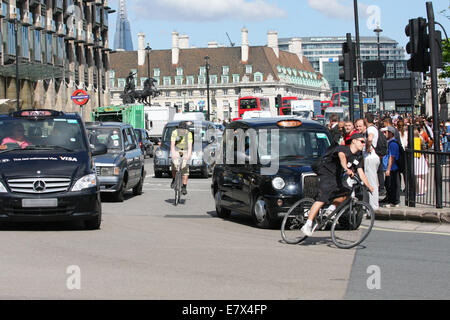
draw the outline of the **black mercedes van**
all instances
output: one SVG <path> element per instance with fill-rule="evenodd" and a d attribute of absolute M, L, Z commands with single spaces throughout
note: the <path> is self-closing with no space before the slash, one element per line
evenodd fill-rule
<path fill-rule="evenodd" d="M 0 115 L 0 221 L 25 222 L 52 221 L 67 221 L 80 220 L 84 221 L 86 229 L 92 230 L 101 228 L 101 204 L 99 187 L 92 158 L 95 155 L 105 154 L 107 150 L 105 145 L 96 145 L 92 151 L 88 142 L 85 128 L 82 120 L 78 114 L 72 114 L 51 110 L 24 110 L 5 115 Z"/>

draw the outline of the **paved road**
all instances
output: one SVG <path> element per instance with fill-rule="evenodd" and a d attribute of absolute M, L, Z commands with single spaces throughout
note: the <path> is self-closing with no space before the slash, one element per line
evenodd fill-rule
<path fill-rule="evenodd" d="M 425 224 L 407 224 L 412 233 L 403 233 L 391 231 L 374 231 L 366 243 L 367 247 L 356 250 L 337 250 L 331 242 L 329 231 L 318 232 L 304 244 L 291 246 L 282 243 L 279 230 L 262 230 L 252 227 L 250 218 L 234 213 L 228 222 L 215 216 L 213 199 L 209 189 L 209 180 L 197 178 L 190 181 L 184 203 L 177 207 L 173 207 L 173 192 L 169 187 L 170 179 L 154 179 L 150 160 L 147 160 L 147 176 L 143 196 L 135 197 L 129 194 L 124 203 L 115 203 L 106 198 L 103 204 L 103 223 L 100 231 L 85 231 L 78 225 L 57 224 L 33 225 L 7 225 L 0 228 L 2 262 L 0 266 L 0 299 L 247 299 L 337 299 L 408 298 L 413 297 L 436 298 L 436 294 L 449 299 L 449 231 L 443 228 L 439 235 L 417 233 Z M 377 265 L 381 270 L 381 289 L 368 290 L 367 285 L 367 267 Z M 376 222 L 378 227 L 399 229 L 398 222 Z M 75 283 L 81 285 L 80 289 L 68 290 Z M 411 286 L 421 289 L 411 294 Z M 398 285 L 397 290 L 392 291 L 390 285 Z M 80 273 L 80 278 L 73 278 Z"/>

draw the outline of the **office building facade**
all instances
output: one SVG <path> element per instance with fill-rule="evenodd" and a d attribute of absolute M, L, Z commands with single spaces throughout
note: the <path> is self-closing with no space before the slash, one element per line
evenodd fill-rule
<path fill-rule="evenodd" d="M 116 28 L 114 42 L 114 50 L 133 51 L 133 44 L 132 40 L 130 23 L 128 19 L 126 5 L 126 0 L 120 0 L 119 5 L 119 9 L 117 17 Z"/>
<path fill-rule="evenodd" d="M 272 113 L 276 115 L 275 98 L 279 93 L 283 96 L 296 96 L 306 99 L 322 100 L 332 94 L 327 82 L 312 66 L 302 54 L 297 44 L 293 45 L 288 52 L 280 50 L 278 46 L 278 34 L 274 31 L 268 32 L 268 46 L 248 46 L 248 30 L 244 28 L 242 32 L 242 47 L 221 47 L 215 42 L 210 42 L 206 48 L 189 48 L 189 36 L 172 33 L 172 48 L 167 50 L 155 50 L 150 52 L 150 77 L 154 78 L 161 95 L 152 100 L 152 106 L 183 106 L 187 103 L 196 111 L 207 108 L 207 89 L 205 55 L 209 57 L 210 109 L 211 119 L 232 119 L 238 116 L 238 98 L 246 96 L 268 97 Z M 122 104 L 120 96 L 124 89 L 127 75 L 131 72 L 138 74 L 135 80 L 137 89 L 141 89 L 148 76 L 148 60 L 145 48 L 145 35 L 139 34 L 139 50 L 131 52 L 114 52 L 111 56 L 111 73 L 110 84 L 113 104 Z"/>
<path fill-rule="evenodd" d="M 77 89 L 84 89 L 90 96 L 90 100 L 83 108 L 87 116 L 95 106 L 109 104 L 109 91 L 107 79 L 109 66 L 108 25 L 108 14 L 111 9 L 107 0 L 22 0 L 1 0 L 0 21 L 1 35 L 0 44 L 0 99 L 4 102 L 2 113 L 16 108 L 16 52 L 18 57 L 19 67 L 19 87 L 20 91 L 19 104 L 22 109 L 37 108 L 45 108 L 79 113 L 80 109 L 70 98 Z M 17 27 L 17 53 L 15 25 Z M 98 93 L 100 89 L 100 102 Z"/>

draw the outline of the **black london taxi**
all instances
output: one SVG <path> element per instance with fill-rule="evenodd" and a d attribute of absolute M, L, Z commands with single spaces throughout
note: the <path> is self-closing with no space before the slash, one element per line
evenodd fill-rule
<path fill-rule="evenodd" d="M 90 148 L 83 122 L 79 115 L 51 110 L 24 110 L 5 115 L 0 115 L 0 222 L 12 222 L 67 221 L 80 220 L 84 221 L 86 229 L 99 229 L 101 224 L 101 204 L 98 181 L 94 169 L 93 156 L 106 153 L 106 146 L 100 144 Z"/>
<path fill-rule="evenodd" d="M 222 218 L 227 218 L 232 211 L 251 215 L 257 227 L 264 228 L 274 227 L 294 203 L 304 197 L 314 197 L 316 192 L 317 178 L 310 167 L 319 157 L 323 155 L 330 145 L 331 138 L 327 129 L 315 121 L 299 119 L 294 117 L 277 117 L 242 120 L 235 121 L 229 124 L 224 133 L 221 146 L 212 179 L 211 190 L 214 197 L 217 215 Z"/>
<path fill-rule="evenodd" d="M 217 131 L 214 122 L 193 120 L 175 120 L 167 123 L 164 128 L 161 144 L 155 151 L 154 160 L 154 170 L 156 178 L 161 178 L 163 173 L 171 174 L 171 157 L 170 152 L 171 136 L 174 130 L 176 130 L 181 122 L 186 121 L 190 122 L 188 128 L 192 132 L 194 137 L 193 150 L 189 165 L 189 171 L 193 174 L 200 174 L 203 178 L 207 178 L 211 176 L 213 171 L 214 163 L 210 161 L 211 157 L 206 157 L 206 153 L 215 153 L 219 146 L 217 138 Z"/>
<path fill-rule="evenodd" d="M 96 123 L 86 123 L 89 142 L 93 145 L 101 143 L 106 144 L 107 150 L 106 154 L 94 157 L 94 161 L 99 182 L 101 192 L 113 194 L 113 196 L 117 202 L 124 202 L 124 194 L 127 190 L 132 189 L 135 196 L 142 194 L 143 186 L 146 173 L 144 166 L 144 155 L 140 147 L 133 127 L 129 124 L 118 122 L 98 122 Z"/>

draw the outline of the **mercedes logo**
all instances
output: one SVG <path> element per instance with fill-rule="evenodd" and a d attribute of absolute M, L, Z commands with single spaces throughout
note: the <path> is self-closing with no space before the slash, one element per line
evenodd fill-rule
<path fill-rule="evenodd" d="M 41 192 L 45 190 L 46 189 L 46 185 L 44 181 L 40 180 L 38 180 L 34 182 L 33 186 L 33 190 L 37 192 Z"/>

